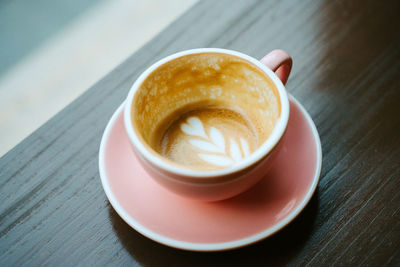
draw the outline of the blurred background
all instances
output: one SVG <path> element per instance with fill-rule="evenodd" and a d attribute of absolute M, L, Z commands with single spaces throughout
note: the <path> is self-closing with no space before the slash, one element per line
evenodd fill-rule
<path fill-rule="evenodd" d="M 36 0 L 0 0 L 0 157 L 4 154 L 110 71 L 198 1 L 197 0 Z"/>

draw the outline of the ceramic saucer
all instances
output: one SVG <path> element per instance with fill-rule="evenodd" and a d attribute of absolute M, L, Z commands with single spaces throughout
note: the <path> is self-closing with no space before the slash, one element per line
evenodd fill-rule
<path fill-rule="evenodd" d="M 101 143 L 99 157 L 100 174 L 103 187 L 110 202 L 119 215 L 134 229 L 150 239 L 169 246 L 186 250 L 207 251 L 225 250 L 244 246 L 256 242 L 272 235 L 290 223 L 304 208 L 311 198 L 317 186 L 320 174 L 322 158 L 320 141 L 318 133 L 312 120 L 306 111 L 294 97 L 290 96 L 290 116 L 287 131 L 283 140 L 283 145 L 277 160 L 273 167 L 263 180 L 251 189 L 236 197 L 227 200 L 216 202 L 200 202 L 183 198 L 168 191 L 156 183 L 142 168 L 133 152 L 124 128 L 123 117 L 123 103 L 116 111 L 106 127 Z"/>

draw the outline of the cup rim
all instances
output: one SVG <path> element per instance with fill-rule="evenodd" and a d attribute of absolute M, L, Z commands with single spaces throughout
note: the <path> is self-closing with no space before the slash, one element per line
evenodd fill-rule
<path fill-rule="evenodd" d="M 166 57 L 154 63 L 141 74 L 136 80 L 131 87 L 125 102 L 124 113 L 124 125 L 129 138 L 135 150 L 147 161 L 159 169 L 184 177 L 211 178 L 225 176 L 242 171 L 250 167 L 260 161 L 268 155 L 278 143 L 282 137 L 287 127 L 289 116 L 289 102 L 286 90 L 280 79 L 276 75 L 273 71 L 256 59 L 240 52 L 232 50 L 217 48 L 198 48 L 179 52 Z M 161 159 L 162 155 L 158 157 L 148 150 L 144 144 L 140 141 L 137 133 L 136 133 L 132 124 L 132 111 L 133 98 L 143 82 L 150 74 L 161 66 L 168 62 L 181 57 L 194 54 L 199 54 L 202 53 L 221 53 L 236 56 L 255 65 L 267 75 L 272 80 L 278 91 L 281 105 L 281 115 L 276 124 L 271 134 L 264 143 L 249 156 L 238 163 L 230 167 L 216 170 L 202 171 L 183 168 L 177 165 L 169 164 L 165 161 Z"/>

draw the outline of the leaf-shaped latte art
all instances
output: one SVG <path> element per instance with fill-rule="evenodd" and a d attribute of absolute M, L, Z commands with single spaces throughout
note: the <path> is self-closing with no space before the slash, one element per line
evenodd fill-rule
<path fill-rule="evenodd" d="M 235 140 L 231 138 L 229 144 L 229 152 L 226 151 L 226 141 L 221 131 L 214 127 L 210 127 L 209 134 L 208 136 L 204 130 L 204 126 L 200 119 L 196 117 L 189 117 L 180 127 L 183 132 L 194 137 L 188 141 L 193 146 L 202 151 L 201 153 L 198 153 L 199 158 L 208 163 L 217 166 L 226 167 L 238 162 L 244 158 L 250 155 L 250 150 L 248 144 L 244 138 L 240 138 L 240 145 Z"/>
<path fill-rule="evenodd" d="M 191 139 L 190 138 L 189 143 L 198 148 L 204 150 L 208 152 L 225 153 L 225 149 L 221 150 L 222 149 L 213 143 L 210 143 L 210 142 L 197 139 Z"/>
<path fill-rule="evenodd" d="M 221 132 L 214 127 L 210 127 L 210 135 L 211 141 L 221 149 L 221 151 L 219 152 L 225 153 L 225 139 Z"/>
<path fill-rule="evenodd" d="M 230 139 L 230 154 L 233 159 L 237 162 L 241 160 L 242 159 L 242 155 L 239 147 L 237 143 L 232 139 Z"/>
<path fill-rule="evenodd" d="M 187 134 L 201 137 L 208 139 L 208 137 L 205 132 L 204 129 L 202 122 L 196 117 L 192 117 L 188 118 L 186 123 L 183 123 L 181 126 L 181 130 Z"/>

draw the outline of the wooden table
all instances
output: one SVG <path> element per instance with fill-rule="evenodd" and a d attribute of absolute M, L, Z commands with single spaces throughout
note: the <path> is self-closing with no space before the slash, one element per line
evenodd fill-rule
<path fill-rule="evenodd" d="M 0 265 L 133 265 L 183 266 L 212 264 L 221 265 L 296 265 L 300 264 L 323 265 L 400 265 L 400 54 L 399 1 L 229 1 L 201 1 L 151 41 L 3 157 L 0 162 Z M 182 251 L 158 244 L 144 237 L 128 226 L 111 207 L 101 186 L 98 169 L 98 153 L 101 136 L 109 118 L 124 99 L 131 85 L 141 72 L 157 60 L 174 52 L 195 47 L 221 47 L 237 50 L 258 58 L 275 48 L 283 48 L 294 57 L 294 68 L 287 88 L 308 110 L 315 122 L 321 137 L 323 152 L 323 166 L 318 189 L 308 206 L 294 222 L 274 236 L 249 247 L 225 252 L 201 253 Z"/>

